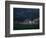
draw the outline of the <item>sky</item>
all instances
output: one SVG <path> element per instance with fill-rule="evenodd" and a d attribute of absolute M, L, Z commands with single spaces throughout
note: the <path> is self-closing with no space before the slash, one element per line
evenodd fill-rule
<path fill-rule="evenodd" d="M 14 18 L 14 20 L 21 21 L 23 21 L 28 18 L 28 19 L 32 20 L 36 18 L 39 18 L 39 9 L 35 9 L 29 8 L 13 8 Z"/>

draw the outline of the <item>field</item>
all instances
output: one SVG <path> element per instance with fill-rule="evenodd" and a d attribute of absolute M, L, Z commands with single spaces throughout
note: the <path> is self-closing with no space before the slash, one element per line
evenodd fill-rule
<path fill-rule="evenodd" d="M 39 29 L 39 24 L 14 24 L 13 30 L 19 30 L 30 29 Z"/>

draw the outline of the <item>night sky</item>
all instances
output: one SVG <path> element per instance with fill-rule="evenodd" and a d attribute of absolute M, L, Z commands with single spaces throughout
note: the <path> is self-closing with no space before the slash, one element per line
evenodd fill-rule
<path fill-rule="evenodd" d="M 14 18 L 14 20 L 21 21 L 23 21 L 28 18 L 31 20 L 36 19 L 34 18 L 39 18 L 39 9 L 35 9 L 29 8 L 13 8 Z"/>

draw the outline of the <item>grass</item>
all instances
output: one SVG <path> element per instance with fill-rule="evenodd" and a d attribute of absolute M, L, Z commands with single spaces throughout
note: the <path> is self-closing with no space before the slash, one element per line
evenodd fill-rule
<path fill-rule="evenodd" d="M 13 30 L 19 30 L 30 29 L 39 29 L 39 24 L 14 24 L 14 26 Z"/>

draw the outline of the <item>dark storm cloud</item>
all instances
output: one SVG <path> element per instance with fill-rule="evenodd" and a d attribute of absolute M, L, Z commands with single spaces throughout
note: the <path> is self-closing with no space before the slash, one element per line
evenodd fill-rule
<path fill-rule="evenodd" d="M 27 18 L 30 18 L 28 19 L 32 20 L 39 17 L 39 9 L 35 9 L 27 8 L 16 8 L 12 9 L 14 10 L 13 14 L 14 12 L 14 19 L 18 20 L 19 21 L 23 21 Z"/>

